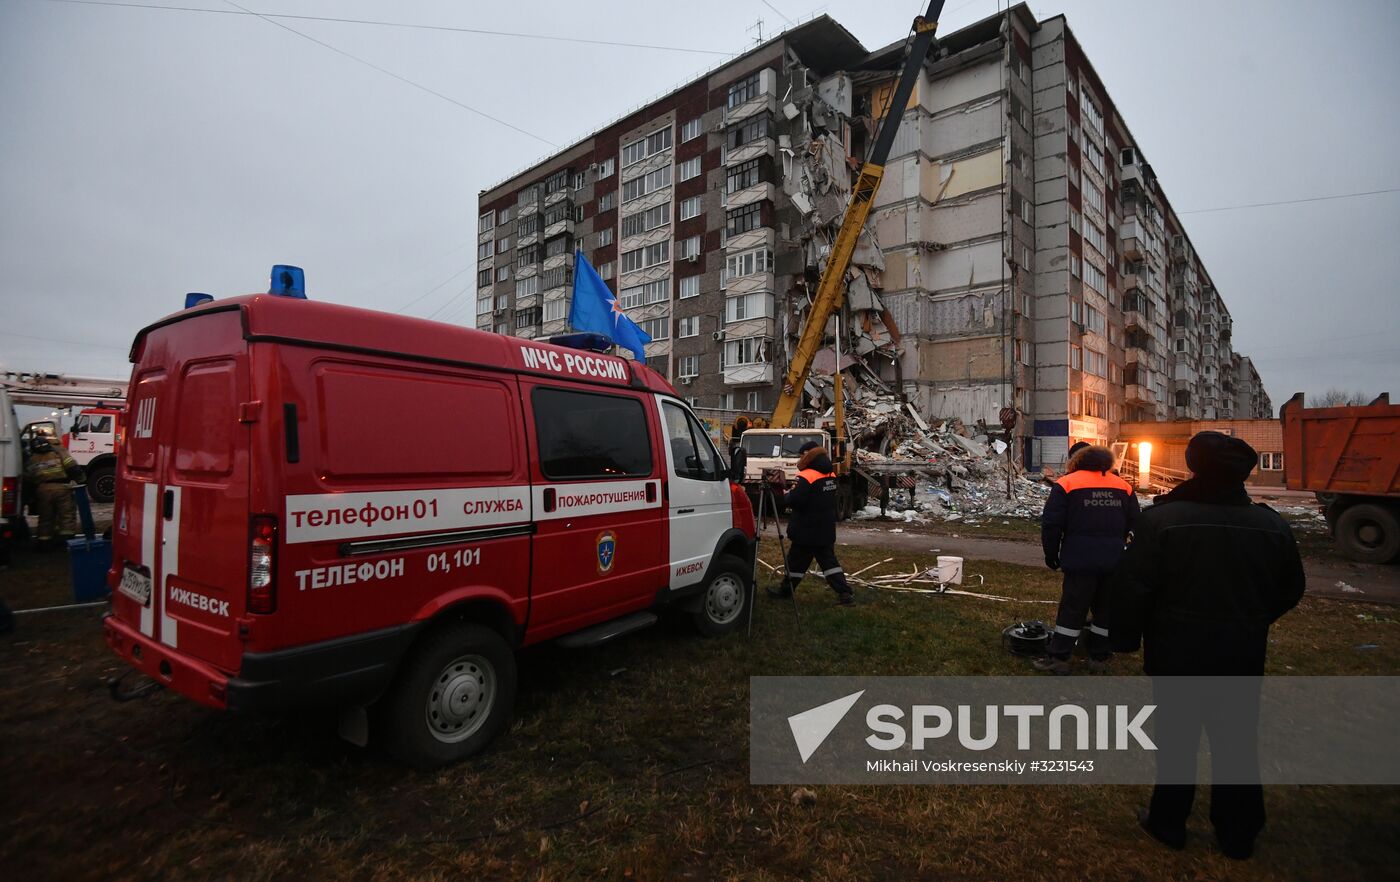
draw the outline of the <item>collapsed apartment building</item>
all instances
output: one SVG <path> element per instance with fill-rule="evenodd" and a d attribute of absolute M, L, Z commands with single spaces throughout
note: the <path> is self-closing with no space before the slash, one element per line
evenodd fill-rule
<path fill-rule="evenodd" d="M 1230 348 L 1230 317 L 1130 132 L 1061 16 L 1039 23 L 1024 4 L 940 38 L 909 102 L 869 222 L 855 253 L 843 312 L 829 324 L 828 348 L 815 360 L 803 418 L 811 421 L 830 409 L 838 360 L 856 423 L 895 402 L 925 420 L 996 426 L 1003 408 L 1017 412 L 1013 456 L 1027 468 L 1059 464 L 1073 440 L 1112 441 L 1124 420 L 1235 417 L 1237 402 L 1269 409 L 1256 372 Z M 477 328 L 531 338 L 565 332 L 575 250 L 581 250 L 617 294 L 621 307 L 652 336 L 646 359 L 715 425 L 771 412 L 855 175 L 889 105 L 905 42 L 872 52 L 825 15 L 777 36 L 479 195 Z"/>

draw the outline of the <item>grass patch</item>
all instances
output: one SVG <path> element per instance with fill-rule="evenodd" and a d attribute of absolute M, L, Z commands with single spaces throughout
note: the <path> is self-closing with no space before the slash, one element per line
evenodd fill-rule
<path fill-rule="evenodd" d="M 434 774 L 413 773 L 338 741 L 328 719 L 248 719 L 210 712 L 167 692 L 145 702 L 112 704 L 101 682 L 120 669 L 105 649 L 95 614 L 67 613 L 26 620 L 0 651 L 0 876 L 27 879 L 454 879 L 466 877 L 552 879 L 891 879 L 895 878 L 1256 879 L 1377 878 L 1392 874 L 1399 858 L 1400 794 L 1393 788 L 1275 787 L 1265 791 L 1270 820 L 1255 860 L 1241 865 L 1221 856 L 1210 841 L 1205 792 L 1200 797 L 1187 853 L 1167 852 L 1139 833 L 1132 812 L 1146 799 L 1147 787 L 820 787 L 814 805 L 795 805 L 790 788 L 748 785 L 748 676 L 760 674 L 1027 674 L 1026 663 L 1002 651 L 999 631 L 1011 621 L 1052 616 L 1059 591 L 1056 573 L 986 561 L 967 561 L 967 572 L 986 575 L 985 592 L 1019 598 L 1017 602 L 862 591 L 856 609 L 834 608 L 828 588 L 812 578 L 803 584 L 800 634 L 789 605 L 759 598 L 752 638 L 700 639 L 682 622 L 671 622 L 592 651 L 534 648 L 521 654 L 521 692 L 513 726 L 485 756 Z M 1393 607 L 1308 597 L 1273 630 L 1269 670 L 1275 674 L 1394 674 L 1400 667 L 1400 632 Z M 888 570 L 932 559 L 875 548 L 840 549 L 848 572 L 889 556 Z M 1135 656 L 1114 659 L 1115 673 L 1136 673 L 1140 660 Z"/>

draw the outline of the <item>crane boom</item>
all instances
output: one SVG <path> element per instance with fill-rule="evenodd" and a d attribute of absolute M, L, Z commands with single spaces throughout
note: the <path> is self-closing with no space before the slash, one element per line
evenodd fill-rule
<path fill-rule="evenodd" d="M 944 0 L 931 0 L 926 16 L 915 19 L 913 27 L 914 38 L 885 117 L 881 124 L 872 151 L 860 171 L 793 356 L 769 426 L 787 428 L 796 413 L 813 360 L 822 343 L 827 322 L 840 307 L 844 298 L 845 278 L 861 231 L 864 227 L 884 173 L 884 168 L 904 112 L 932 42 Z M 838 426 L 838 435 L 844 431 L 844 426 Z M 839 399 L 842 392 L 838 386 L 836 393 Z"/>

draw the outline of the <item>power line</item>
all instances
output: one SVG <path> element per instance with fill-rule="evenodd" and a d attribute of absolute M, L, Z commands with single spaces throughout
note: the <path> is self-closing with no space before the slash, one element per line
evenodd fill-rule
<path fill-rule="evenodd" d="M 1329 195 L 1289 200 L 1223 206 L 1203 209 L 1198 209 L 1176 212 L 1179 215 L 1227 211 L 1315 202 L 1344 199 L 1400 192 L 1400 188 L 1387 188 L 1360 192 Z"/>
<path fill-rule="evenodd" d="M 398 313 L 403 313 L 433 293 L 439 290 L 464 273 L 474 269 L 475 265 L 474 263 L 459 270 L 441 282 L 422 294 L 395 310 L 394 311 Z"/>
<path fill-rule="evenodd" d="M 0 331 L 1 336 L 32 340 L 42 342 L 84 346 L 92 348 L 107 349 L 124 352 L 129 352 L 129 346 L 120 346 L 109 344 L 101 344 L 88 341 L 38 336 L 6 331 Z"/>
<path fill-rule="evenodd" d="M 223 0 L 228 4 L 268 23 L 298 36 L 404 83 L 499 124 L 558 149 L 561 145 L 526 130 L 389 70 L 266 16 L 247 9 L 230 0 Z"/>
<path fill-rule="evenodd" d="M 782 12 L 767 0 L 760 0 L 761 3 L 787 22 L 789 26 L 796 25 L 795 21 Z"/>
<path fill-rule="evenodd" d="M 733 53 L 684 47 L 529 33 L 448 26 L 324 16 L 299 15 L 280 13 L 257 13 L 250 10 L 227 10 L 139 3 L 114 0 L 48 0 L 54 2 L 78 5 L 101 6 L 240 16 L 247 15 L 263 18 L 340 23 L 406 29 L 436 31 L 605 46 L 727 56 Z"/>
<path fill-rule="evenodd" d="M 431 320 L 441 315 L 452 307 L 470 290 L 475 290 L 475 278 L 469 282 L 467 286 L 460 290 L 447 301 L 427 316 L 425 318 Z"/>

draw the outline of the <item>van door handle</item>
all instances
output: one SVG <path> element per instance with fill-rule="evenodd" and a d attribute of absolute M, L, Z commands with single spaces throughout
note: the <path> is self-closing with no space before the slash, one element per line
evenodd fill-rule
<path fill-rule="evenodd" d="M 163 517 L 166 521 L 172 519 L 174 506 L 174 493 L 172 489 L 165 489 L 163 496 Z"/>
<path fill-rule="evenodd" d="M 677 514 L 686 514 L 695 512 L 695 508 L 683 508 L 677 510 Z"/>

